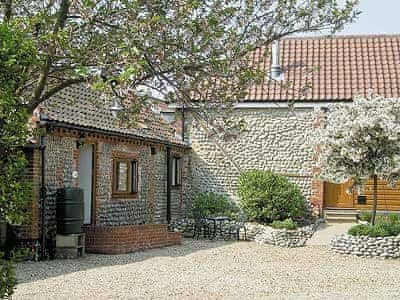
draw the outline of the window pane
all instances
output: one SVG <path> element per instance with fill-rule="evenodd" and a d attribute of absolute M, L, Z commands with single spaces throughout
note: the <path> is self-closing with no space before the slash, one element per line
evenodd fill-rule
<path fill-rule="evenodd" d="M 177 184 L 176 181 L 176 164 L 177 160 L 176 158 L 172 158 L 172 167 L 171 174 L 172 176 L 171 181 L 171 185 L 174 186 Z"/>
<path fill-rule="evenodd" d="M 177 167 L 176 165 L 177 170 L 176 173 L 176 178 L 177 176 L 176 181 L 177 185 L 180 185 L 181 184 L 182 170 L 182 163 L 181 165 L 182 160 L 180 159 L 181 158 L 177 159 L 177 165 L 176 163 Z"/>
<path fill-rule="evenodd" d="M 117 165 L 117 175 L 118 179 L 117 184 L 117 191 L 128 191 L 128 163 L 126 162 L 118 162 Z"/>
<path fill-rule="evenodd" d="M 136 193 L 137 191 L 137 184 L 138 180 L 137 171 L 137 163 L 136 161 L 132 161 L 131 164 L 131 174 L 132 172 L 131 179 L 131 184 L 132 188 L 131 192 Z"/>

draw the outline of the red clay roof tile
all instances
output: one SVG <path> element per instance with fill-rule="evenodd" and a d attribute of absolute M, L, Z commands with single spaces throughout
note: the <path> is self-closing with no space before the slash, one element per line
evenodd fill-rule
<path fill-rule="evenodd" d="M 284 82 L 273 82 L 266 78 L 261 84 L 250 89 L 246 101 L 264 101 L 309 100 L 313 101 L 350 100 L 357 95 L 364 95 L 371 91 L 386 97 L 400 97 L 400 35 L 379 35 L 375 36 L 345 36 L 329 37 L 289 38 L 280 41 L 280 54 L 281 64 L 284 74 Z M 260 49 L 257 54 L 252 56 L 252 64 L 256 65 L 266 49 Z M 308 82 L 312 84 L 311 90 L 306 93 L 301 91 Z M 269 69 L 270 64 L 270 58 L 267 58 L 261 67 Z M 310 75 L 308 70 L 312 70 Z M 292 84 L 287 84 L 290 80 Z"/>

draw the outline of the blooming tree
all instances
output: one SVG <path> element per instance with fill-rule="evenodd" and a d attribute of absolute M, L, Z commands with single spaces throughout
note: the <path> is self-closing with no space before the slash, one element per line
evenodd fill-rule
<path fill-rule="evenodd" d="M 368 179 L 373 178 L 374 184 L 373 211 L 371 221 L 374 225 L 377 205 L 377 179 L 385 180 L 394 186 L 399 179 L 400 155 L 400 99 L 380 97 L 372 94 L 366 97 L 357 97 L 352 104 L 336 104 L 331 106 L 321 115 L 321 125 L 315 132 L 312 139 L 318 154 L 317 160 L 321 179 L 335 183 L 343 183 L 350 180 L 354 183 L 351 189 L 355 188 L 360 192 Z"/>
<path fill-rule="evenodd" d="M 117 1 L 99 0 L 2 0 L 0 4 L 0 23 L 15 25 L 26 32 L 25 38 L 34 43 L 39 60 L 39 64 L 25 70 L 26 78 L 18 87 L 16 93 L 23 98 L 29 112 L 33 111 L 39 104 L 63 89 L 77 83 L 87 83 L 107 94 L 126 99 L 124 103 L 131 103 L 127 109 L 136 112 L 147 103 L 138 92 L 145 87 L 164 95 L 164 98 L 188 106 L 194 98 L 197 105 L 203 104 L 208 108 L 212 100 L 219 99 L 214 109 L 231 104 L 243 98 L 248 88 L 266 76 L 260 56 L 260 66 L 251 66 L 246 58 L 255 50 L 269 45 L 273 41 L 292 34 L 325 30 L 333 32 L 339 30 L 347 23 L 353 21 L 359 13 L 357 9 L 358 0 L 309 0 L 305 1 L 281 0 L 248 1 L 190 0 L 121 0 Z"/>

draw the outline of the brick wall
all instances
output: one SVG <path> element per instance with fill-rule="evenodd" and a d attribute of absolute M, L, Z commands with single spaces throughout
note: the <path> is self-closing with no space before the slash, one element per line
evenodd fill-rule
<path fill-rule="evenodd" d="M 149 224 L 147 225 L 110 226 L 98 225 L 89 226 L 85 227 L 86 241 L 85 240 L 86 253 L 116 254 L 127 253 L 137 250 L 149 249 L 181 244 L 181 237 L 180 233 L 167 231 L 167 226 L 160 224 Z"/>

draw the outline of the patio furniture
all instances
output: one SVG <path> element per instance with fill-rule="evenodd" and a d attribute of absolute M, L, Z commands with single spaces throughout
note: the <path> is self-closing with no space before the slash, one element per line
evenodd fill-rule
<path fill-rule="evenodd" d="M 245 224 L 248 218 L 246 214 L 242 213 L 238 215 L 234 221 L 229 227 L 228 229 L 228 233 L 225 235 L 225 239 L 229 238 L 233 235 L 236 235 L 237 240 L 240 240 L 240 230 L 243 229 L 244 233 L 244 240 L 247 240 L 247 233 L 246 229 Z"/>
<path fill-rule="evenodd" d="M 217 236 L 217 231 L 219 228 L 219 235 L 222 236 L 223 236 L 223 232 L 222 227 L 223 229 L 223 224 L 225 221 L 229 221 L 229 217 L 225 216 L 214 216 L 216 217 L 211 216 L 204 219 L 207 221 L 212 222 L 213 226 L 212 229 L 212 235 L 210 235 L 210 239 L 216 238 Z"/>
<path fill-rule="evenodd" d="M 196 212 L 195 212 L 193 216 L 194 220 L 193 227 L 193 238 L 195 237 L 198 239 L 201 234 L 203 233 L 203 237 L 206 238 L 206 237 L 210 237 L 211 230 L 209 225 L 205 218 L 200 214 Z"/>

